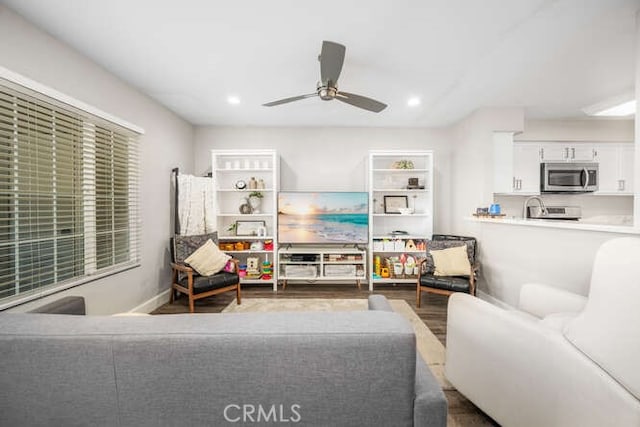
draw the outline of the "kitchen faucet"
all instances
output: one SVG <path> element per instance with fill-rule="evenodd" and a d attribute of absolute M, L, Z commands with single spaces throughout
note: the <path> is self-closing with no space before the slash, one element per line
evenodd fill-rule
<path fill-rule="evenodd" d="M 530 196 L 524 201 L 523 208 L 523 219 L 525 219 L 529 217 L 527 209 L 528 205 L 528 203 L 532 200 L 537 200 L 540 206 L 541 210 L 542 216 L 546 216 L 548 214 L 547 209 L 541 197 L 537 196 Z"/>

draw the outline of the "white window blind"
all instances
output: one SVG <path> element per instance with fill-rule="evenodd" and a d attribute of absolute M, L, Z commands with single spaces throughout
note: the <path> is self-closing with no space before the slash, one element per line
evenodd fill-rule
<path fill-rule="evenodd" d="M 79 111 L 0 85 L 0 301 L 44 295 L 61 288 L 71 286 L 106 272 L 127 268 L 139 262 L 138 155 L 137 134 L 125 128 Z"/>

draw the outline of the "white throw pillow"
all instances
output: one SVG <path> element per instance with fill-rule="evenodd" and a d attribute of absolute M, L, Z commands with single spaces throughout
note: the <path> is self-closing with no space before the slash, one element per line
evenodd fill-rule
<path fill-rule="evenodd" d="M 433 259 L 435 269 L 434 274 L 436 276 L 470 276 L 471 272 L 471 266 L 468 257 L 466 244 L 461 246 L 454 247 L 440 250 L 432 250 L 430 253 Z"/>
<path fill-rule="evenodd" d="M 231 257 L 223 252 L 209 239 L 199 248 L 184 260 L 201 275 L 204 276 L 209 276 L 217 273 L 221 271 Z"/>

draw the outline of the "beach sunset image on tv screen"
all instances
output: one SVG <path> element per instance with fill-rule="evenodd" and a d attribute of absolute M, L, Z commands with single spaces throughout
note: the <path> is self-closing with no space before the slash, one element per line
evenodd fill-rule
<path fill-rule="evenodd" d="M 278 196 L 278 239 L 280 243 L 366 243 L 368 239 L 368 193 L 364 192 L 281 192 Z"/>

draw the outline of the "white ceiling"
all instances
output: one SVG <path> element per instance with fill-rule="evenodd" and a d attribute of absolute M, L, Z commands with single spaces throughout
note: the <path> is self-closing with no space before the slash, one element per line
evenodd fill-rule
<path fill-rule="evenodd" d="M 19 14 L 198 126 L 203 125 L 323 126 L 380 126 L 429 127 L 450 125 L 482 106 L 523 106 L 530 118 L 584 118 L 581 108 L 634 89 L 635 15 L 640 6 L 640 0 L 374 0 L 362 1 L 246 0 L 226 1 L 192 0 L 119 0 L 97 1 L 75 0 L 0 0 Z M 378 115 L 336 101 L 326 102 L 314 98 L 276 107 L 261 107 L 262 103 L 286 97 L 313 92 L 319 76 L 318 56 L 323 39 L 347 45 L 346 57 L 339 85 L 342 90 L 371 97 L 390 105 Z M 407 107 L 407 98 L 418 95 L 423 101 L 418 108 Z M 233 106 L 227 103 L 228 95 L 240 96 L 241 104 Z"/>

